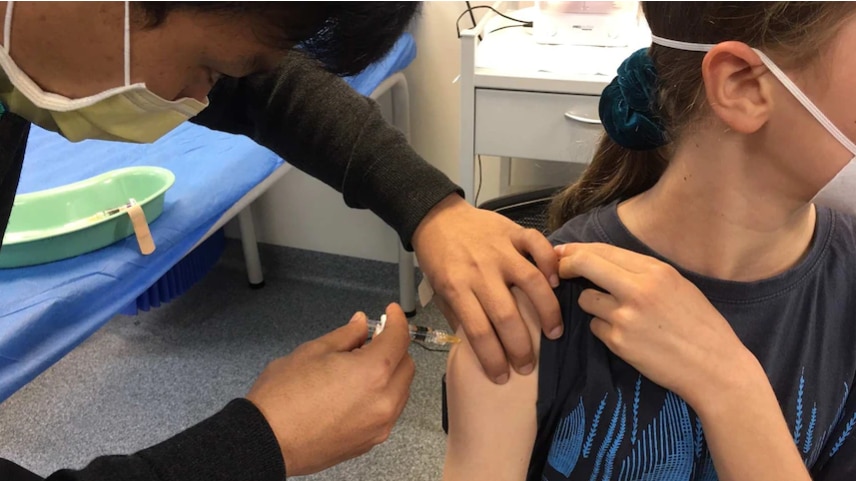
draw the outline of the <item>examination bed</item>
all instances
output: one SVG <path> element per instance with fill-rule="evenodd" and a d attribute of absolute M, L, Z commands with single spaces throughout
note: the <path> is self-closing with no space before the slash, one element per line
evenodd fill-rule
<path fill-rule="evenodd" d="M 217 261 L 224 242 L 222 225 L 238 216 L 249 282 L 259 286 L 263 281 L 250 204 L 291 168 L 286 161 L 247 138 L 214 131 L 187 122 L 154 144 L 140 145 L 93 141 L 71 144 L 58 135 L 33 126 L 30 136 L 18 193 L 26 193 L 68 184 L 120 167 L 147 165 L 166 167 L 176 175 L 175 184 L 166 194 L 163 214 L 149 226 L 158 248 L 149 256 L 141 256 L 134 237 L 84 255 L 52 263 L 15 269 L 0 269 L 0 403 L 74 348 L 118 313 L 132 314 L 159 305 L 181 294 Z M 410 34 L 404 35 L 386 58 L 346 81 L 357 91 L 375 98 L 390 94 L 393 113 L 392 123 L 409 136 L 408 86 L 401 71 L 416 57 L 416 46 Z M 400 250 L 401 301 L 406 310 L 413 310 L 415 291 L 412 255 Z"/>

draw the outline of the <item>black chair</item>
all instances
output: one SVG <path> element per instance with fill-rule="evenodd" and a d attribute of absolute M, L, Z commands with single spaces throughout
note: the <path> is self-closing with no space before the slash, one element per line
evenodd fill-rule
<path fill-rule="evenodd" d="M 563 187 L 550 187 L 537 190 L 503 196 L 481 203 L 478 208 L 493 211 L 505 216 L 523 227 L 535 229 L 545 235 L 550 233 L 547 227 L 547 210 L 552 199 Z M 448 414 L 446 394 L 446 378 L 444 373 L 442 380 L 442 424 L 444 432 L 448 433 Z"/>
<path fill-rule="evenodd" d="M 547 210 L 552 199 L 563 187 L 550 187 L 522 193 L 507 195 L 490 200 L 480 204 L 479 208 L 496 212 L 505 216 L 523 227 L 536 229 L 546 235 L 550 234 L 547 228 Z"/>

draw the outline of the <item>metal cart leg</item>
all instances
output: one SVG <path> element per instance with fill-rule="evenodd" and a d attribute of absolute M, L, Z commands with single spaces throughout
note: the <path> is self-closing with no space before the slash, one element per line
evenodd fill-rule
<path fill-rule="evenodd" d="M 511 184 L 511 163 L 512 159 L 509 157 L 500 157 L 500 175 L 499 195 L 506 195 L 509 193 Z"/>
<path fill-rule="evenodd" d="M 407 317 L 412 317 L 416 312 L 416 296 L 415 273 L 414 256 L 412 252 L 409 252 L 399 243 L 399 276 L 400 298 L 400 304 Z"/>
<path fill-rule="evenodd" d="M 264 286 L 264 281 L 258 247 L 251 205 L 247 205 L 238 215 L 242 246 L 246 265 L 249 284 L 253 288 L 260 288 Z"/>

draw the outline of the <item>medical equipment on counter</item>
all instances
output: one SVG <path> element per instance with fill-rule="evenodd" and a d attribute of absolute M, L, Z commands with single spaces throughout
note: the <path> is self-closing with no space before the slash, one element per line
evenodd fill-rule
<path fill-rule="evenodd" d="M 448 344 L 456 344 L 462 341 L 458 337 L 444 331 L 422 326 L 410 324 L 410 340 L 436 346 L 444 346 Z M 367 323 L 371 337 L 379 335 L 383 330 L 386 320 L 386 315 L 382 315 L 379 320 L 368 320 Z"/>
<path fill-rule="evenodd" d="M 607 47 L 627 47 L 633 40 L 633 34 L 638 25 L 638 18 L 639 1 L 608 2 L 594 1 L 536 1 L 533 23 L 533 37 L 537 43 L 553 45 L 573 45 Z"/>
<path fill-rule="evenodd" d="M 603 81 L 592 77 L 602 77 L 607 83 L 616 75 L 618 66 L 633 52 L 651 45 L 650 30 L 644 17 L 638 17 L 628 9 L 618 16 L 595 13 L 556 13 L 555 18 L 549 17 L 535 7 L 529 7 L 519 10 L 509 11 L 508 16 L 523 22 L 532 22 L 533 28 L 508 28 L 512 26 L 522 27 L 527 24 L 513 22 L 499 15 L 489 16 L 479 31 L 484 37 L 477 47 L 474 58 L 474 66 L 484 77 L 478 81 L 487 87 L 520 92 L 537 92 L 566 93 L 566 87 L 535 85 L 520 78 L 557 78 L 563 81 L 591 83 Z M 545 22 L 560 22 L 553 26 L 557 29 L 547 38 L 541 29 Z M 585 95 L 598 95 L 603 88 L 576 92 L 580 87 L 573 87 L 574 93 Z M 496 84 L 495 80 L 503 82 L 507 79 L 514 79 L 509 83 Z"/>

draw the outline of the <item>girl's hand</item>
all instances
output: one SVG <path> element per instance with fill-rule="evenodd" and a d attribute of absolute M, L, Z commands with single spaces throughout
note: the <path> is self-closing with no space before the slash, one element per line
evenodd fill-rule
<path fill-rule="evenodd" d="M 695 408 L 706 399 L 714 399 L 726 392 L 741 391 L 747 384 L 757 381 L 760 368 L 758 361 L 742 344 L 728 323 L 697 288 L 669 265 L 653 258 L 605 244 L 568 244 L 555 248 L 560 257 L 559 273 L 562 278 L 584 277 L 608 292 L 591 289 L 584 290 L 579 298 L 579 307 L 596 317 L 591 321 L 591 330 L 614 353 L 633 366 L 649 379 L 679 395 Z"/>

